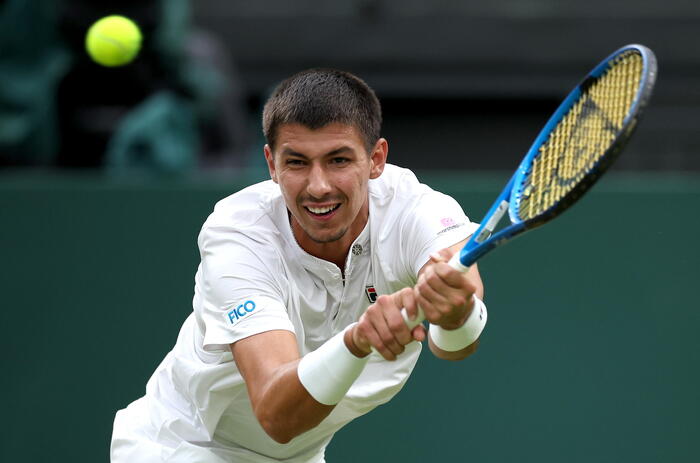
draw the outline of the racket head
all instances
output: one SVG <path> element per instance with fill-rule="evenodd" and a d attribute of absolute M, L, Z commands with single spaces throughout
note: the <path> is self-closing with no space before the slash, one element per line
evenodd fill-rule
<path fill-rule="evenodd" d="M 656 59 L 652 51 L 643 45 L 631 44 L 617 50 L 596 66 L 566 98 L 545 125 L 513 176 L 508 211 L 514 232 L 521 232 L 538 226 L 557 216 L 576 202 L 600 177 L 610 166 L 620 153 L 631 136 L 652 93 L 656 78 L 657 68 Z"/>

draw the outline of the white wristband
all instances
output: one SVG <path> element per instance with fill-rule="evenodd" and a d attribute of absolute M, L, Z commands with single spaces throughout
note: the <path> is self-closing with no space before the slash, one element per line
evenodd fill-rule
<path fill-rule="evenodd" d="M 452 352 L 461 350 L 475 342 L 481 334 L 485 326 L 487 319 L 487 312 L 485 304 L 478 297 L 473 296 L 474 304 L 472 312 L 464 324 L 460 327 L 454 330 L 446 330 L 436 325 L 430 324 L 429 330 L 430 338 L 435 345 L 442 350 Z"/>
<path fill-rule="evenodd" d="M 316 350 L 304 356 L 299 363 L 297 371 L 299 380 L 313 398 L 322 404 L 335 405 L 343 398 L 351 386 L 361 373 L 370 356 L 359 358 L 352 354 L 345 345 L 344 338 L 345 331 L 352 328 L 353 324 L 327 341 Z"/>

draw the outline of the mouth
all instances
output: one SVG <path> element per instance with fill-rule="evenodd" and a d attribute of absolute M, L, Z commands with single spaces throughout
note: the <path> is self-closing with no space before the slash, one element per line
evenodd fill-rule
<path fill-rule="evenodd" d="M 335 205 L 321 206 L 303 206 L 312 216 L 319 217 L 328 217 L 334 213 L 340 206 L 340 204 L 333 204 Z"/>

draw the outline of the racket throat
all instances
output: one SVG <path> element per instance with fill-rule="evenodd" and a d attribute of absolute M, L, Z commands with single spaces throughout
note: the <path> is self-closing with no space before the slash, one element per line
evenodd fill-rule
<path fill-rule="evenodd" d="M 481 243 L 490 237 L 493 231 L 509 207 L 509 202 L 503 199 L 498 205 L 488 220 L 478 231 L 476 236 L 474 240 L 477 243 Z"/>

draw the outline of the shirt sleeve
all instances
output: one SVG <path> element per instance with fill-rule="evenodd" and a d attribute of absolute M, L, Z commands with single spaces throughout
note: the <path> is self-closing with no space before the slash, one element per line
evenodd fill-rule
<path fill-rule="evenodd" d="M 228 227 L 205 226 L 199 238 L 201 261 L 196 277 L 194 306 L 197 319 L 204 332 L 204 350 L 212 352 L 228 351 L 230 344 L 244 338 L 263 332 L 274 330 L 295 331 L 285 306 L 286 296 L 277 277 L 283 272 L 278 255 L 270 244 L 266 245 Z"/>
<path fill-rule="evenodd" d="M 418 199 L 410 214 L 406 214 L 402 228 L 406 241 L 406 262 L 415 276 L 428 261 L 431 253 L 453 245 L 467 238 L 478 228 L 478 224 L 471 222 L 457 202 L 452 197 L 423 186 L 426 190 Z"/>

